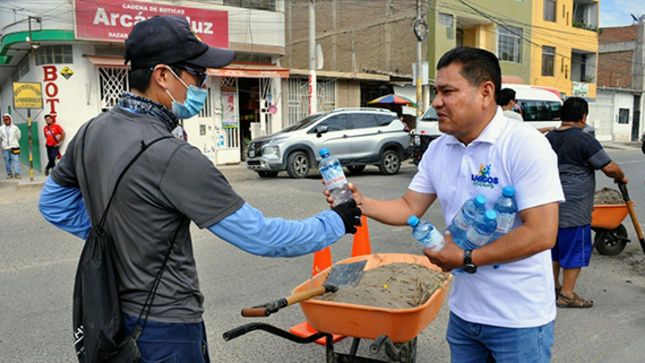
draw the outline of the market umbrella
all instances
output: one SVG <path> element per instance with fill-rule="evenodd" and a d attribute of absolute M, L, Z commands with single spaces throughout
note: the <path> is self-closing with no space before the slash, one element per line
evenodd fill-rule
<path fill-rule="evenodd" d="M 416 103 L 409 99 L 405 97 L 398 95 L 393 94 L 389 94 L 378 98 L 368 102 L 368 104 L 373 105 L 380 106 L 396 104 L 397 105 L 411 105 L 416 108 Z"/>

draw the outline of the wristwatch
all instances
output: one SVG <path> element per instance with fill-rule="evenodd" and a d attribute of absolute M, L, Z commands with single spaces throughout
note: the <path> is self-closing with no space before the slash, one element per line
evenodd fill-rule
<path fill-rule="evenodd" d="M 465 250 L 464 253 L 464 264 L 462 268 L 464 272 L 465 272 L 469 274 L 473 274 L 477 272 L 477 266 L 474 265 L 472 261 L 472 250 Z"/>

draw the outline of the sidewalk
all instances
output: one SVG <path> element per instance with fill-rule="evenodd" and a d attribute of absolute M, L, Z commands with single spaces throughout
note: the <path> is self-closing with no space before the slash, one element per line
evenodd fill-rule
<path fill-rule="evenodd" d="M 600 141 L 601 145 L 605 148 L 612 149 L 624 150 L 637 149 L 641 149 L 642 144 L 640 141 L 628 142 L 622 142 L 604 141 Z"/>
<path fill-rule="evenodd" d="M 30 177 L 29 166 L 22 163 L 20 167 L 22 179 L 6 179 L 6 176 L 3 171 L 0 175 L 0 189 L 6 190 L 5 188 L 12 190 L 32 188 L 42 189 L 47 178 L 44 173 L 36 170 L 33 173 L 33 182 Z M 229 182 L 236 182 L 255 179 L 259 178 L 256 172 L 247 169 L 245 161 L 239 164 L 218 166 L 217 169 L 219 169 Z"/>

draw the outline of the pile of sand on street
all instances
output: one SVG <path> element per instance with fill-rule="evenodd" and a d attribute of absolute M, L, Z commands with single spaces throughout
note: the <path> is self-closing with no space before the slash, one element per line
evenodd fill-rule
<path fill-rule="evenodd" d="M 595 192 L 594 201 L 594 205 L 605 205 L 626 204 L 620 192 L 616 190 L 608 188 L 604 188 Z"/>
<path fill-rule="evenodd" d="M 443 288 L 442 284 L 448 279 L 448 275 L 440 271 L 434 271 L 423 265 L 399 262 L 381 266 L 364 272 L 358 284 L 354 287 L 344 287 L 333 293 L 328 293 L 318 297 L 317 300 L 329 301 L 390 309 L 408 309 L 417 307 L 425 303 L 437 289 Z"/>

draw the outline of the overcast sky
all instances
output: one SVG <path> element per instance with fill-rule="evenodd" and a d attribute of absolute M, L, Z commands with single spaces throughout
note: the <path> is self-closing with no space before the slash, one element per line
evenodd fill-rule
<path fill-rule="evenodd" d="M 600 27 L 610 27 L 632 25 L 634 22 L 630 14 L 630 13 L 638 17 L 645 14 L 645 0 L 600 0 Z"/>

